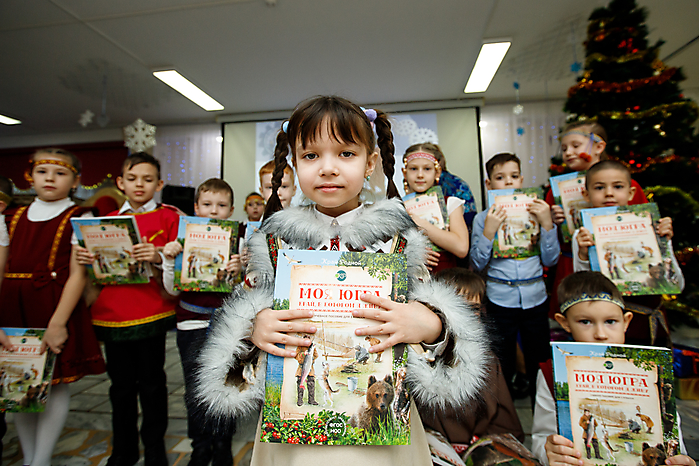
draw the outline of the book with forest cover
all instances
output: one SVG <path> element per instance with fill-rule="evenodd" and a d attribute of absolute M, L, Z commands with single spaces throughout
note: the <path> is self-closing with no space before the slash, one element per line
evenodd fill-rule
<path fill-rule="evenodd" d="M 407 345 L 401 344 L 379 353 L 369 353 L 368 348 L 384 340 L 386 336 L 355 336 L 355 328 L 381 324 L 369 319 L 353 317 L 352 310 L 375 307 L 359 299 L 365 292 L 398 302 L 407 302 L 408 282 L 406 259 L 403 254 L 294 250 L 282 249 L 278 253 L 273 309 L 313 310 L 313 317 L 309 319 L 317 329 L 316 334 L 294 334 L 312 339 L 309 347 L 287 345 L 285 349 L 296 352 L 296 358 L 267 357 L 266 390 L 263 412 L 261 442 L 327 445 L 393 445 L 410 444 L 409 394 L 405 382 L 407 366 Z"/>
<path fill-rule="evenodd" d="M 614 282 L 623 295 L 677 294 L 681 292 L 678 267 L 671 244 L 667 238 L 658 236 L 655 229 L 655 225 L 659 219 L 657 204 L 649 203 L 637 205 L 608 207 L 582 210 L 583 226 L 592 233 L 595 244 L 588 252 L 591 269 L 602 273 Z"/>
<path fill-rule="evenodd" d="M 580 215 L 581 210 L 591 208 L 592 204 L 583 197 L 583 191 L 585 187 L 585 172 L 581 171 L 555 176 L 550 178 L 551 191 L 554 198 L 554 202 L 563 209 L 565 216 L 565 221 L 560 226 L 561 235 L 567 241 L 571 241 L 574 231 L 582 226 L 582 221 Z"/>
<path fill-rule="evenodd" d="M 133 246 L 142 242 L 135 216 L 106 216 L 104 217 L 89 217 L 71 218 L 71 222 L 79 244 L 95 256 L 95 260 L 92 265 L 87 266 L 88 273 L 95 284 L 104 285 L 139 284 L 149 283 L 149 278 L 152 274 L 149 264 L 133 260 Z"/>
<path fill-rule="evenodd" d="M 447 230 L 449 225 L 449 216 L 447 210 L 446 203 L 441 186 L 434 186 L 423 193 L 410 193 L 402 198 L 405 207 L 408 213 L 416 216 L 443 230 Z M 434 251 L 441 251 L 442 249 L 433 244 Z"/>
<path fill-rule="evenodd" d="M 667 452 L 677 454 L 678 434 L 675 399 L 672 388 L 673 380 L 673 367 L 672 352 L 668 348 L 576 342 L 552 342 L 554 387 L 559 434 L 573 441 L 575 448 L 581 452 L 584 465 L 613 465 L 636 466 L 640 463 L 644 443 L 654 447 L 658 444 L 663 444 Z"/>
<path fill-rule="evenodd" d="M 208 292 L 230 292 L 234 284 L 234 277 L 226 270 L 226 266 L 231 256 L 237 253 L 239 222 L 205 217 L 181 216 L 179 224 L 177 241 L 182 245 L 183 251 L 175 258 L 175 265 L 174 288 L 183 291 Z"/>
<path fill-rule="evenodd" d="M 493 257 L 502 258 L 524 258 L 540 255 L 540 224 L 534 215 L 528 212 L 528 207 L 535 199 L 543 199 L 543 191 L 540 187 L 532 188 L 488 190 L 488 204 L 490 209 L 493 205 L 502 206 L 507 216 L 498 229 L 493 242 Z"/>
<path fill-rule="evenodd" d="M 3 328 L 13 346 L 14 351 L 0 350 L 0 411 L 11 412 L 43 412 L 48 400 L 56 357 L 52 351 L 48 350 L 41 354 L 41 343 L 46 329 L 26 328 Z"/>

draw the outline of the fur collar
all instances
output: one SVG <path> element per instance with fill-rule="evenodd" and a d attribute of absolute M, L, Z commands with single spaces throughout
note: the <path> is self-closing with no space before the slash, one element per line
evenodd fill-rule
<path fill-rule="evenodd" d="M 361 210 L 349 225 L 332 226 L 318 213 L 313 205 L 283 210 L 276 213 L 263 223 L 261 231 L 266 234 L 271 233 L 298 249 L 306 249 L 315 248 L 329 238 L 340 235 L 342 242 L 354 248 L 372 245 L 380 241 L 386 241 L 394 236 L 395 232 L 407 230 L 416 226 L 407 213 L 400 199 L 383 199 L 369 206 L 360 207 Z"/>

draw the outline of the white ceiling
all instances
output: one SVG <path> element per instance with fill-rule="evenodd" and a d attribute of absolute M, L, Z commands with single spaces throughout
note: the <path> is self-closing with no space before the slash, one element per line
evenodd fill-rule
<path fill-rule="evenodd" d="M 89 109 L 99 116 L 102 108 L 103 80 L 106 75 L 106 113 L 110 120 L 106 128 L 120 128 L 139 117 L 154 125 L 217 121 L 246 114 L 290 109 L 302 99 L 318 94 L 339 94 L 363 104 L 439 101 L 435 106 L 470 97 L 462 93 L 483 39 L 511 38 L 514 43 L 487 93 L 475 96 L 489 102 L 514 101 L 513 81 L 519 81 L 522 100 L 562 99 L 576 78 L 569 68 L 575 60 L 584 61 L 583 43 L 588 14 L 604 2 L 571 0 L 209 0 L 1 0 L 0 5 L 0 113 L 19 119 L 24 123 L 16 126 L 0 125 L 0 147 L 26 136 L 99 130 L 96 121 L 84 129 L 77 124 L 80 114 Z M 667 41 L 661 50 L 662 58 L 698 36 L 699 0 L 639 0 L 649 11 L 648 23 L 652 42 L 661 37 Z M 205 112 L 151 76 L 152 69 L 172 66 L 225 106 L 222 112 Z M 699 90 L 699 40 L 670 60 L 669 65 L 683 66 L 689 79 L 683 85 L 684 90 Z"/>

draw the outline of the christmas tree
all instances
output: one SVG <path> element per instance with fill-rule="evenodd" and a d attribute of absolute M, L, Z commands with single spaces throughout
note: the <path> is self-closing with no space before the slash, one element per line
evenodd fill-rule
<path fill-rule="evenodd" d="M 693 101 L 684 97 L 678 84 L 685 79 L 681 69 L 665 66 L 658 56 L 662 41 L 649 45 L 647 40 L 648 32 L 645 22 L 647 11 L 637 6 L 635 0 L 612 0 L 607 7 L 595 9 L 589 19 L 584 72 L 577 84 L 570 88 L 564 110 L 577 120 L 597 120 L 606 130 L 609 137 L 606 151 L 609 156 L 627 165 L 651 202 L 657 202 L 662 216 L 673 218 L 675 250 L 687 280 L 685 292 L 679 297 L 666 297 L 666 307 L 699 317 L 699 285 L 691 278 L 699 276 L 699 255 L 697 229 L 699 222 L 699 140 L 692 126 L 699 115 L 699 109 Z M 554 160 L 550 170 L 553 175 L 566 171 L 559 158 Z"/>

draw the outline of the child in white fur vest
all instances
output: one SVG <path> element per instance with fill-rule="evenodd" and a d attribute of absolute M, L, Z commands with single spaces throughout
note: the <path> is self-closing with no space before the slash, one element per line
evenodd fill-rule
<path fill-rule="evenodd" d="M 378 353 L 398 343 L 408 343 L 424 351 L 409 351 L 407 380 L 411 392 L 423 405 L 468 409 L 468 404 L 478 402 L 478 393 L 483 389 L 484 371 L 489 361 L 487 336 L 478 320 L 451 286 L 431 279 L 424 264 L 428 241 L 406 213 L 392 179 L 394 169 L 393 138 L 386 113 L 363 109 L 344 99 L 336 97 L 318 97 L 299 104 L 277 136 L 272 196 L 268 202 L 263 225 L 249 242 L 251 256 L 246 283 L 234 292 L 215 321 L 202 352 L 197 396 L 213 416 L 239 416 L 258 409 L 264 398 L 266 353 L 284 357 L 295 357 L 295 352 L 278 347 L 277 343 L 309 347 L 310 339 L 291 336 L 298 333 L 316 333 L 312 323 L 293 321 L 313 315 L 306 310 L 271 310 L 275 271 L 269 245 L 273 243 L 288 249 L 304 249 L 379 252 L 389 253 L 399 251 L 406 255 L 410 280 L 408 302 L 400 303 L 366 294 L 361 299 L 377 307 L 352 311 L 355 317 L 369 317 L 384 323 L 355 330 L 357 335 L 389 335 L 384 341 L 371 347 L 369 352 Z M 347 464 L 370 459 L 383 465 L 430 465 L 431 459 L 419 415 L 413 405 L 411 409 L 411 446 L 323 447 L 311 445 L 285 445 L 256 442 L 251 464 L 302 465 L 331 461 Z M 277 194 L 287 162 L 289 146 L 301 189 L 312 205 L 282 210 Z M 382 155 L 382 168 L 388 179 L 387 198 L 368 206 L 361 204 L 360 195 L 364 182 L 373 172 L 378 159 L 377 143 Z"/>

